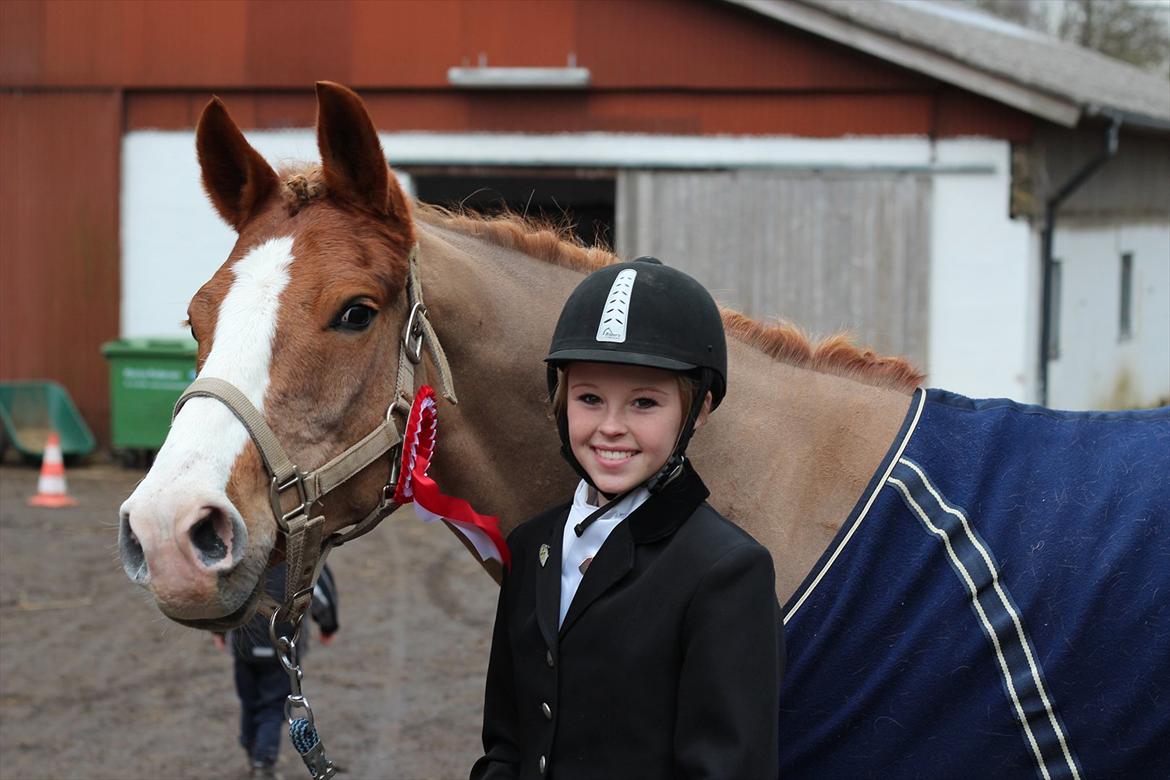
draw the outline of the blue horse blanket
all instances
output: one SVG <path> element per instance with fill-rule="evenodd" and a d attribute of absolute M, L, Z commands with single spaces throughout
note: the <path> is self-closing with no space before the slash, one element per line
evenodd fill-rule
<path fill-rule="evenodd" d="M 917 391 L 899 436 L 846 523 L 784 610 L 789 661 L 781 696 L 781 765 L 784 778 L 1170 777 L 1170 410 L 1069 413 L 1001 400 L 974 400 L 939 390 Z"/>

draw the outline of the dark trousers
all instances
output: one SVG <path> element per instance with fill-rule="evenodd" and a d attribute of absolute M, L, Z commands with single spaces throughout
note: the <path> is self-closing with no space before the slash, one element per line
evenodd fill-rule
<path fill-rule="evenodd" d="M 281 742 L 284 723 L 284 703 L 291 690 L 288 676 L 278 662 L 252 663 L 237 658 L 234 663 L 235 682 L 241 704 L 240 743 L 248 753 L 254 764 L 273 765 L 277 759 Z"/>

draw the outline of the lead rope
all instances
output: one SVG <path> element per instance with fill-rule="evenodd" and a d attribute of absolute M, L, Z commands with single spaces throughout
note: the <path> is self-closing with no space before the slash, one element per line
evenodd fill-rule
<path fill-rule="evenodd" d="M 303 623 L 303 612 L 293 623 L 292 637 L 277 634 L 276 624 L 282 609 L 276 609 L 272 614 L 269 624 L 269 635 L 281 664 L 289 678 L 290 692 L 285 702 L 284 714 L 289 723 L 290 738 L 314 780 L 324 780 L 335 777 L 338 769 L 327 756 L 323 744 L 315 727 L 314 716 L 309 702 L 301 688 L 303 673 L 298 660 L 297 643 Z M 301 708 L 304 712 L 303 717 L 292 718 L 292 712 Z"/>

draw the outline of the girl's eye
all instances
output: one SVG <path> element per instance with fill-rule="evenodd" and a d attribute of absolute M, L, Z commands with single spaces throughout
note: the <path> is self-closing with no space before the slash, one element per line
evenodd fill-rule
<path fill-rule="evenodd" d="M 578 401 L 587 405 L 594 405 L 600 402 L 600 398 L 596 395 L 591 393 L 584 393 L 576 397 Z"/>
<path fill-rule="evenodd" d="M 642 397 L 634 400 L 634 404 L 635 408 L 642 410 L 653 408 L 659 405 L 657 401 L 651 398 Z"/>
<path fill-rule="evenodd" d="M 360 331 L 366 329 L 372 321 L 376 312 L 373 308 L 363 304 L 354 304 L 347 307 L 337 319 L 335 326 L 339 328 L 354 331 Z"/>

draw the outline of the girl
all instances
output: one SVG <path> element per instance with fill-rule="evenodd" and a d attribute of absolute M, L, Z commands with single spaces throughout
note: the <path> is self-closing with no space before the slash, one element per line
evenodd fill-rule
<path fill-rule="evenodd" d="M 688 440 L 725 396 L 726 348 L 721 317 L 709 293 L 691 277 L 648 257 L 594 271 L 577 287 L 563 308 L 546 362 L 563 455 L 582 478 L 573 499 L 522 524 L 508 538 L 513 563 L 500 592 L 486 687 L 483 735 L 485 753 L 472 768 L 471 778 L 639 779 L 699 777 L 756 780 L 778 776 L 778 695 L 783 665 L 783 637 L 772 562 L 767 550 L 705 503 L 708 491 L 684 455 Z"/>

